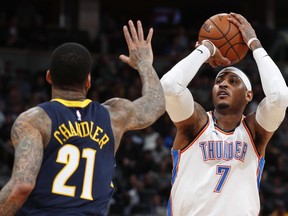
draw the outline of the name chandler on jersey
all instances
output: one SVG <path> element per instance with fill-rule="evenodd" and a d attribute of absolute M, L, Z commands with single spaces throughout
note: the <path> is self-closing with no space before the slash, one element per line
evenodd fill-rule
<path fill-rule="evenodd" d="M 94 122 L 90 121 L 90 122 L 86 121 L 82 122 L 76 122 L 72 123 L 71 121 L 67 121 L 69 122 L 65 124 L 64 123 L 59 126 L 58 128 L 59 129 L 54 132 L 54 136 L 62 146 L 65 142 L 65 141 L 72 137 L 78 136 L 81 137 L 85 137 L 90 136 L 90 138 L 99 144 L 101 150 L 105 144 L 109 141 L 109 137 L 108 136 L 101 127 L 97 126 L 98 125 L 94 126 Z"/>
<path fill-rule="evenodd" d="M 199 147 L 201 148 L 203 159 L 204 161 L 213 160 L 226 160 L 228 161 L 234 159 L 244 162 L 248 147 L 247 143 L 239 141 L 233 142 L 213 141 L 205 141 L 199 143 Z"/>

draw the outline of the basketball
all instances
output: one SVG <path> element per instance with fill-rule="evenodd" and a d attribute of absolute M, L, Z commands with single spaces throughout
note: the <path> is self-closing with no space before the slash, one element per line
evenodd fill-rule
<path fill-rule="evenodd" d="M 236 64 L 245 57 L 249 49 L 242 37 L 241 33 L 237 26 L 227 20 L 229 15 L 226 13 L 221 13 L 213 16 L 206 20 L 202 26 L 199 32 L 198 37 L 199 44 L 201 41 L 206 39 L 211 41 L 220 51 L 222 55 L 230 60 L 232 64 Z"/>

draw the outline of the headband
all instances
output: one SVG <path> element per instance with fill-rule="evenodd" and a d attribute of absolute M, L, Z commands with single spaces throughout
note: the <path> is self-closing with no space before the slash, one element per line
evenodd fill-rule
<path fill-rule="evenodd" d="M 246 74 L 239 69 L 235 67 L 227 67 L 223 69 L 217 74 L 216 78 L 220 73 L 225 72 L 230 72 L 235 74 L 242 80 L 245 85 L 247 89 L 247 90 L 252 91 L 252 87 L 250 82 L 249 79 Z"/>

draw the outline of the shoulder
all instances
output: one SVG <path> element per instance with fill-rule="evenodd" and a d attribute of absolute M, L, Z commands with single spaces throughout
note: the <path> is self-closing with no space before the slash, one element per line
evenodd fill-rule
<path fill-rule="evenodd" d="M 38 123 L 43 121 L 49 119 L 49 118 L 46 112 L 40 107 L 36 106 L 36 107 L 31 108 L 24 112 L 20 114 L 16 121 L 23 121 L 31 123 L 29 124 L 37 125 Z"/>
<path fill-rule="evenodd" d="M 126 99 L 120 98 L 112 98 L 101 104 L 108 110 L 110 116 L 111 124 L 115 140 L 115 145 L 116 145 L 115 149 L 118 149 L 119 144 L 122 136 L 125 131 L 127 131 L 127 125 L 129 125 L 129 123 L 130 119 L 134 116 L 135 112 L 132 102 Z"/>
<path fill-rule="evenodd" d="M 106 107 L 109 113 L 111 120 L 112 126 L 114 126 L 114 129 L 117 128 L 121 131 L 126 131 L 128 126 L 132 119 L 135 119 L 137 111 L 136 108 L 130 100 L 122 98 L 113 98 L 108 100 L 102 104 Z"/>
<path fill-rule="evenodd" d="M 176 126 L 179 131 L 183 130 L 186 131 L 188 130 L 190 134 L 198 134 L 199 130 L 201 130 L 208 120 L 208 115 L 204 108 L 199 104 L 196 102 L 195 101 L 194 107 L 194 111 L 192 115 L 187 119 L 177 123 L 175 123 Z"/>
<path fill-rule="evenodd" d="M 194 109 L 195 107 L 194 113 L 187 119 L 183 121 L 175 123 L 175 124 L 177 128 L 177 133 L 176 137 L 174 141 L 173 148 L 178 149 L 182 149 L 184 148 L 192 142 L 199 134 L 208 123 L 209 119 L 208 114 L 203 107 L 199 104 L 195 102 Z"/>
<path fill-rule="evenodd" d="M 40 107 L 36 106 L 36 107 L 31 108 L 24 112 L 19 115 L 15 121 L 12 128 L 11 134 L 17 134 L 22 131 L 23 132 L 29 133 L 29 132 L 33 133 L 37 132 L 38 134 L 39 132 L 45 142 L 47 139 L 47 143 L 50 138 L 51 130 L 51 120 L 45 111 Z"/>
<path fill-rule="evenodd" d="M 110 114 L 111 115 L 118 118 L 124 117 L 125 119 L 129 114 L 133 113 L 134 107 L 131 101 L 127 99 L 121 98 L 112 98 L 101 104 L 106 108 L 107 108 Z"/>
<path fill-rule="evenodd" d="M 128 106 L 129 102 L 130 103 L 132 102 L 127 99 L 121 98 L 112 98 L 108 100 L 101 104 L 107 107 L 108 108 L 120 108 L 124 106 Z"/>

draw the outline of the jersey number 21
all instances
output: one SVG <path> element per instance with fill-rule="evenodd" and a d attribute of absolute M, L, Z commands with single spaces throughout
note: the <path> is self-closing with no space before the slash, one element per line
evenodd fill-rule
<path fill-rule="evenodd" d="M 76 186 L 65 185 L 66 183 L 73 174 L 77 169 L 81 158 L 86 158 L 86 163 L 83 182 L 82 191 L 80 198 L 88 200 L 93 200 L 92 193 L 92 187 L 94 167 L 96 154 L 96 149 L 86 148 L 81 152 L 75 145 L 67 144 L 59 150 L 56 162 L 66 164 L 60 172 L 58 173 L 53 182 L 52 189 L 52 193 L 66 196 L 75 197 Z"/>

